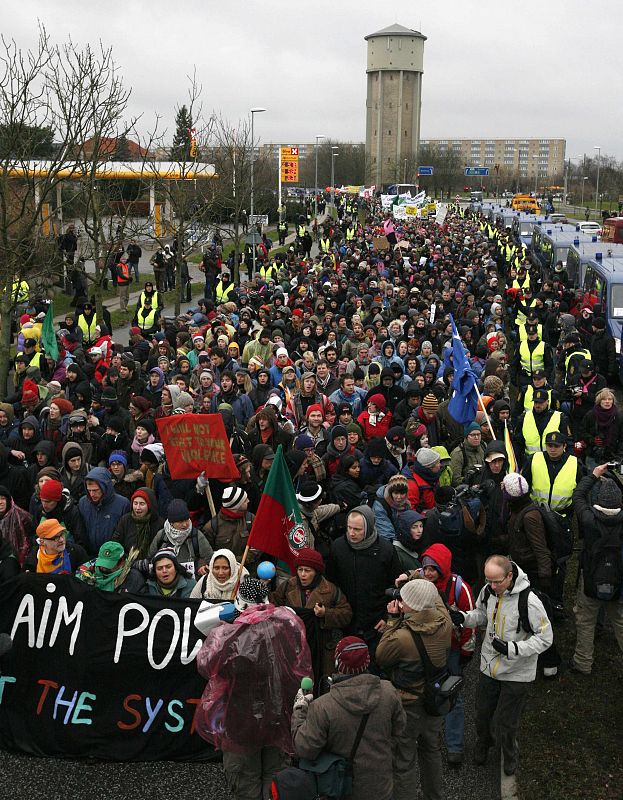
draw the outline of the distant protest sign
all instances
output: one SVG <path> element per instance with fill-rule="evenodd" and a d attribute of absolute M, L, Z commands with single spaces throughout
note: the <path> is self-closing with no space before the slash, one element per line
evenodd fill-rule
<path fill-rule="evenodd" d="M 194 479 L 203 471 L 208 478 L 213 478 L 223 481 L 233 481 L 239 477 L 239 472 L 235 464 L 222 417 L 218 414 L 183 414 L 157 419 L 156 423 L 163 446 L 172 479 Z"/>
<path fill-rule="evenodd" d="M 118 761 L 201 760 L 214 758 L 214 751 L 195 731 L 195 713 L 206 683 L 197 673 L 196 658 L 204 638 L 193 625 L 200 601 L 103 592 L 65 575 L 22 575 L 0 586 L 0 631 L 12 635 L 13 649 L 2 659 L 0 681 L 0 747 L 39 756 L 60 757 L 88 757 Z"/>

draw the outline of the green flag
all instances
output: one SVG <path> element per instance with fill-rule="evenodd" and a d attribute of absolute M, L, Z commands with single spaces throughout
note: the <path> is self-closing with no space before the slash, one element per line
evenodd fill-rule
<path fill-rule="evenodd" d="M 58 345 L 54 329 L 53 316 L 53 303 L 50 301 L 42 327 L 42 334 L 41 338 L 45 353 L 57 361 L 59 357 Z"/>

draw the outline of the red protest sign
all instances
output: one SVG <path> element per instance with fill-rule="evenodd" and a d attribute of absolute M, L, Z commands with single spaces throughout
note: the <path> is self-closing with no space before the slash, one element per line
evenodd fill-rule
<path fill-rule="evenodd" d="M 239 478 L 239 472 L 235 464 L 222 418 L 219 414 L 181 414 L 155 420 L 165 453 L 172 479 L 194 479 L 203 471 L 208 478 L 215 478 L 225 482 Z"/>

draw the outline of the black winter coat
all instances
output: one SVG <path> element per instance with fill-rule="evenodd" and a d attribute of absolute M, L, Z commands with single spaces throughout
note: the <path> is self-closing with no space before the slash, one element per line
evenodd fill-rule
<path fill-rule="evenodd" d="M 393 587 L 395 580 L 402 571 L 396 550 L 389 541 L 379 538 L 367 549 L 356 550 L 351 547 L 344 535 L 332 543 L 327 569 L 327 578 L 338 586 L 345 594 L 353 611 L 353 618 L 345 633 L 359 635 L 365 632 L 370 632 L 379 621 L 386 618 L 386 607 L 388 600 L 384 593 L 386 589 Z"/>

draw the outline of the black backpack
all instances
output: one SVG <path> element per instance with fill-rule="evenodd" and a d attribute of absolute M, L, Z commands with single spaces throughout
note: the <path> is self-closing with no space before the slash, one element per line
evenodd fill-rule
<path fill-rule="evenodd" d="M 527 633 L 531 634 L 535 633 L 530 624 L 528 610 L 528 601 L 530 592 L 534 593 L 541 602 L 551 623 L 553 616 L 553 609 L 552 602 L 549 596 L 532 587 L 527 587 L 519 593 L 518 600 L 518 611 L 519 619 L 517 629 L 517 633 L 521 628 Z M 486 610 L 489 598 L 493 593 L 489 585 L 487 585 L 483 597 L 483 602 Z"/>
<path fill-rule="evenodd" d="M 582 569 L 584 580 L 584 591 L 587 596 L 596 599 L 606 601 L 618 599 L 623 587 L 623 547 L 620 525 L 609 529 L 595 521 L 599 534 L 584 551 L 582 559 Z"/>
<path fill-rule="evenodd" d="M 523 509 L 521 519 L 523 524 L 523 516 L 529 511 L 536 509 L 540 512 L 543 522 L 545 530 L 547 545 L 555 561 L 559 562 L 566 559 L 571 555 L 573 548 L 573 533 L 565 518 L 561 515 L 545 506 L 533 503 Z"/>

